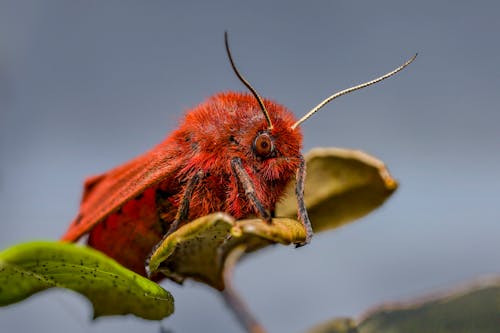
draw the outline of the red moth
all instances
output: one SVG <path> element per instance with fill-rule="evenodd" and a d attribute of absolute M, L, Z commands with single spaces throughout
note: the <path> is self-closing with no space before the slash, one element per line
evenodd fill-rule
<path fill-rule="evenodd" d="M 266 99 L 262 99 L 236 69 L 230 52 L 226 32 L 225 47 L 232 67 L 235 73 L 252 94 L 230 92 L 217 94 L 188 112 L 179 128 L 153 149 L 134 159 L 105 173 L 86 180 L 79 213 L 63 237 L 64 241 L 75 241 L 89 232 L 88 244 L 112 257 L 125 266 L 142 275 L 146 273 L 144 263 L 154 247 L 167 235 L 173 232 L 180 226 L 198 217 L 222 210 L 239 219 L 256 215 L 270 224 L 276 204 L 289 181 L 295 177 L 299 219 L 307 231 L 307 244 L 313 233 L 303 199 L 305 168 L 304 158 L 301 153 L 302 135 L 298 126 L 327 103 L 340 96 L 376 83 L 393 75 L 404 68 L 415 59 L 416 55 L 396 69 L 376 79 L 339 92 L 329 97 L 298 121 L 286 107 Z"/>

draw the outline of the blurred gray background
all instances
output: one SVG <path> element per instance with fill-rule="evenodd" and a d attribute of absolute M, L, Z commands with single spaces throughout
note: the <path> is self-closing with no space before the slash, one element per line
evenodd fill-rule
<path fill-rule="evenodd" d="M 0 5 L 0 248 L 35 239 L 58 239 L 77 212 L 84 177 L 107 170 L 151 148 L 176 127 L 181 114 L 217 91 L 246 90 L 231 71 L 223 46 L 223 31 L 229 30 L 236 63 L 260 93 L 290 107 L 299 117 L 329 94 L 389 71 L 418 51 L 417 61 L 393 79 L 337 100 L 304 124 L 305 151 L 316 146 L 335 146 L 362 149 L 385 161 L 402 186 L 384 207 L 359 222 L 317 236 L 311 245 L 299 250 L 278 246 L 253 256 L 238 266 L 235 282 L 262 323 L 272 332 L 302 332 L 316 323 L 336 316 L 357 316 L 380 302 L 407 299 L 445 289 L 478 277 L 500 272 L 500 154 L 499 61 L 500 5 L 495 1 L 363 1 L 219 1 L 215 2 L 147 1 L 3 1 Z M 131 317 L 106 318 L 90 323 L 91 309 L 85 299 L 71 292 L 53 290 L 38 294 L 26 301 L 0 309 L 1 332 L 158 332 L 160 324 Z M 215 291 L 191 281 L 180 287 L 166 280 L 163 285 L 176 297 L 176 313 L 161 324 L 175 332 L 242 332 Z"/>

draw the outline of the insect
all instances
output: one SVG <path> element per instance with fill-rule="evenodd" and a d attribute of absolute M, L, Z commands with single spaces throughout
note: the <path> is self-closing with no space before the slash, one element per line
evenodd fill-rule
<path fill-rule="evenodd" d="M 307 238 L 303 245 L 310 241 L 313 233 L 304 202 L 305 161 L 301 153 L 302 139 L 300 124 L 335 98 L 382 81 L 400 71 L 413 61 L 416 55 L 394 70 L 371 81 L 337 92 L 326 99 L 298 120 L 286 107 L 267 99 L 263 99 L 239 72 L 235 65 L 230 50 L 226 31 L 225 36 L 225 47 L 231 66 L 239 80 L 249 89 L 250 93 L 227 92 L 216 94 L 187 113 L 179 127 L 162 142 L 144 154 L 103 174 L 91 177 L 85 181 L 84 190 L 79 212 L 62 239 L 66 241 L 76 241 L 85 234 L 89 233 L 88 244 L 112 257 L 123 265 L 142 275 L 146 274 L 144 263 L 152 249 L 164 238 L 182 225 L 198 217 L 223 210 L 238 219 L 253 216 L 259 217 L 267 223 L 271 223 L 275 207 L 289 181 L 295 178 L 298 209 L 298 218 L 305 227 Z"/>

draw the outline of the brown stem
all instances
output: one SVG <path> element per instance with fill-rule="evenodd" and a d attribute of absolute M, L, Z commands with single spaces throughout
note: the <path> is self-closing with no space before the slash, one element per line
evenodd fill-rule
<path fill-rule="evenodd" d="M 245 246 L 240 246 L 231 251 L 226 260 L 223 276 L 225 285 L 225 289 L 222 291 L 222 295 L 227 305 L 235 315 L 238 321 L 248 333 L 266 333 L 266 331 L 262 325 L 258 322 L 236 290 L 232 287 L 232 274 L 236 263 L 240 257 L 245 253 Z"/>

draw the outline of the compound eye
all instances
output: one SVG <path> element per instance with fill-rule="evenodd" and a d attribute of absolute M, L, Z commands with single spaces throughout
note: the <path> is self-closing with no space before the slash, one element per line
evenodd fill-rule
<path fill-rule="evenodd" d="M 260 133 L 255 139 L 254 144 L 254 148 L 256 155 L 262 158 L 264 158 L 270 156 L 274 150 L 274 148 L 272 140 L 269 134 L 267 133 Z"/>

